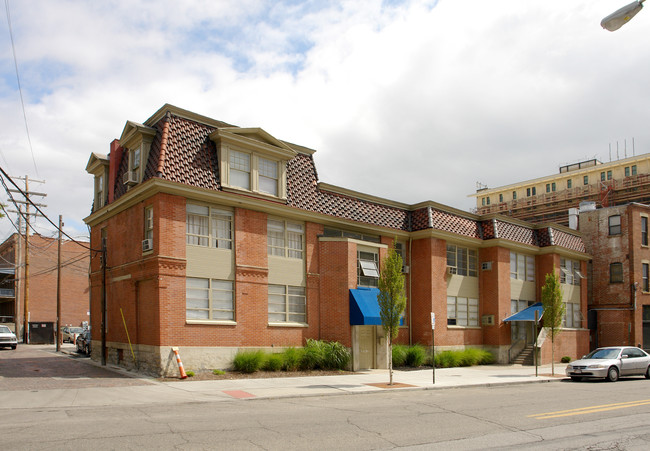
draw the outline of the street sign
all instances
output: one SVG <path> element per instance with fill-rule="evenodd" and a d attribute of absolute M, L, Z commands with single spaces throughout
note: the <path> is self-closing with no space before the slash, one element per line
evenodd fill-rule
<path fill-rule="evenodd" d="M 435 313 L 433 312 L 431 312 L 431 322 L 432 330 L 435 330 Z"/>

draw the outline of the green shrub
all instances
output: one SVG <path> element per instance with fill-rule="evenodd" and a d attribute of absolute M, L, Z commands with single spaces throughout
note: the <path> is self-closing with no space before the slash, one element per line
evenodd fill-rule
<path fill-rule="evenodd" d="M 286 348 L 282 354 L 283 362 L 282 370 L 286 371 L 297 371 L 300 367 L 304 352 L 303 353 L 303 349 L 299 348 L 289 347 L 291 348 Z"/>
<path fill-rule="evenodd" d="M 192 377 L 196 374 L 192 371 L 190 370 L 186 372 L 187 377 Z"/>
<path fill-rule="evenodd" d="M 426 359 L 426 351 L 424 347 L 418 344 L 408 347 L 406 354 L 406 365 L 412 367 L 416 368 L 422 366 Z"/>
<path fill-rule="evenodd" d="M 218 369 L 213 369 L 213 371 L 212 371 L 214 375 L 224 375 L 225 373 L 225 371 Z"/>
<path fill-rule="evenodd" d="M 307 339 L 306 345 L 303 349 L 303 354 L 301 362 L 301 369 L 306 370 L 311 370 L 320 368 L 322 364 L 324 356 L 323 342 L 317 340 L 311 339 Z"/>
<path fill-rule="evenodd" d="M 563 356 L 561 359 L 562 364 L 563 363 L 567 363 L 571 362 L 571 357 L 567 356 Z"/>
<path fill-rule="evenodd" d="M 461 359 L 458 351 L 444 351 L 435 355 L 435 361 L 436 367 L 444 368 L 448 368 L 460 366 Z"/>
<path fill-rule="evenodd" d="M 233 366 L 235 370 L 245 373 L 253 373 L 260 370 L 265 360 L 265 353 L 260 350 L 256 351 L 239 351 L 235 356 L 233 362 Z"/>
<path fill-rule="evenodd" d="M 461 352 L 460 359 L 460 366 L 472 366 L 476 365 L 480 362 L 481 356 L 481 350 L 474 348 L 467 348 Z"/>
<path fill-rule="evenodd" d="M 274 353 L 267 355 L 263 365 L 264 370 L 269 371 L 278 371 L 282 369 L 284 362 L 283 355 Z"/>
<path fill-rule="evenodd" d="M 485 365 L 492 364 L 495 362 L 495 358 L 493 354 L 491 352 L 484 350 L 479 350 L 481 354 L 481 356 L 478 363 L 480 365 Z"/>
<path fill-rule="evenodd" d="M 392 350 L 392 361 L 394 367 L 401 367 L 405 366 L 406 362 L 406 355 L 408 347 L 404 345 L 398 344 L 394 344 Z"/>
<path fill-rule="evenodd" d="M 339 342 L 326 342 L 321 346 L 324 352 L 322 366 L 325 369 L 335 370 L 336 369 L 342 370 L 347 368 L 351 357 L 348 349 Z"/>

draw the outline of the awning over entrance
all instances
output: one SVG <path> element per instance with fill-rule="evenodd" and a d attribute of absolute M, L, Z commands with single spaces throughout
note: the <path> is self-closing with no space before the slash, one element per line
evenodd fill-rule
<path fill-rule="evenodd" d="M 359 287 L 358 289 L 349 289 L 350 313 L 350 325 L 381 325 L 380 311 L 377 299 L 379 292 L 378 288 L 371 288 Z"/>
<path fill-rule="evenodd" d="M 544 310 L 541 301 L 530 306 L 523 310 L 512 315 L 504 320 L 504 322 L 509 321 L 526 321 L 535 322 L 535 312 L 538 312 L 538 321 L 542 317 Z"/>

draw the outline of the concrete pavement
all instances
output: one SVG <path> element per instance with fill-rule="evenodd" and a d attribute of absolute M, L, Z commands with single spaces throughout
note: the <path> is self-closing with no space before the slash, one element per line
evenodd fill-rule
<path fill-rule="evenodd" d="M 558 381 L 564 379 L 564 364 L 555 364 L 555 377 L 551 376 L 551 365 L 539 367 L 537 377 L 534 367 L 514 365 L 497 365 L 436 369 L 434 385 L 432 369 L 400 371 L 394 370 L 394 387 L 387 386 L 389 378 L 388 370 L 371 370 L 342 375 L 253 379 L 194 381 L 190 379 L 164 382 L 111 366 L 102 367 L 89 359 L 78 359 L 65 353 L 74 354 L 72 347 L 57 354 L 53 345 L 34 347 L 30 346 L 30 352 L 50 360 L 54 357 L 59 364 L 73 364 L 88 366 L 80 373 L 89 375 L 80 377 L 76 374 L 57 376 L 40 375 L 34 387 L 22 386 L 16 376 L 7 376 L 7 364 L 11 363 L 11 358 L 3 359 L 6 354 L 0 354 L 0 386 L 3 408 L 36 408 L 87 407 L 216 401 L 224 401 L 315 396 L 325 396 L 407 390 L 430 390 L 460 387 L 487 387 L 505 384 L 519 384 Z"/>

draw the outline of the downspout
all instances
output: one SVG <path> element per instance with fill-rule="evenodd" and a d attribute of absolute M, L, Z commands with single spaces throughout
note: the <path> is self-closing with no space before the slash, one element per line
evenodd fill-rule
<path fill-rule="evenodd" d="M 409 344 L 411 347 L 413 343 L 412 340 L 412 328 L 413 324 L 412 311 L 412 237 L 409 237 L 409 252 L 408 250 L 409 272 L 408 274 L 409 278 L 408 292 L 409 310 Z"/>

